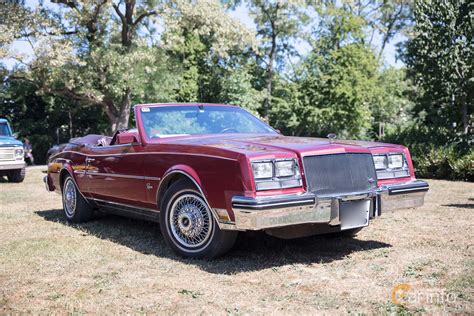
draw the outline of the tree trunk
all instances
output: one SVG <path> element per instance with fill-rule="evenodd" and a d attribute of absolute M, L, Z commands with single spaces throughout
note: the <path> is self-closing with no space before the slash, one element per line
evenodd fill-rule
<path fill-rule="evenodd" d="M 468 103 L 467 99 L 466 101 L 462 103 L 461 110 L 462 114 L 463 132 L 464 135 L 468 135 L 469 133 L 469 123 L 468 110 L 468 106 L 467 101 Z"/>
<path fill-rule="evenodd" d="M 276 34 L 274 28 L 273 21 L 272 23 L 272 40 L 271 49 L 269 55 L 269 61 L 267 69 L 267 96 L 265 100 L 264 109 L 264 118 L 268 123 L 269 121 L 269 112 L 271 108 L 272 98 L 272 86 L 274 67 L 274 63 L 276 48 Z"/>
<path fill-rule="evenodd" d="M 124 129 L 128 129 L 129 125 L 130 112 L 131 106 L 131 93 L 130 89 L 127 89 L 122 99 L 120 106 L 119 114 L 116 119 L 115 124 L 114 132 L 118 130 Z"/>

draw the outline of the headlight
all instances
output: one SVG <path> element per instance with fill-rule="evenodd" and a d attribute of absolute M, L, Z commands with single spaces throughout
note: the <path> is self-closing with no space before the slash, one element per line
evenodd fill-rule
<path fill-rule="evenodd" d="M 403 168 L 403 155 L 401 154 L 393 154 L 388 156 L 388 167 L 391 169 Z"/>
<path fill-rule="evenodd" d="M 276 161 L 275 164 L 275 173 L 277 177 L 287 177 L 294 176 L 295 174 L 295 167 L 296 165 L 294 160 L 288 160 L 286 161 Z"/>
<path fill-rule="evenodd" d="M 386 169 L 388 167 L 387 160 L 387 156 L 385 155 L 375 155 L 377 156 L 373 156 L 374 163 L 376 170 Z"/>
<path fill-rule="evenodd" d="M 254 177 L 255 179 L 259 179 L 272 178 L 273 176 L 273 164 L 270 160 L 270 162 L 254 162 L 253 161 L 252 166 Z"/>
<path fill-rule="evenodd" d="M 379 180 L 384 179 L 388 179 L 406 177 L 411 176 L 409 170 L 404 153 L 382 153 L 380 154 L 374 154 L 373 159 L 375 167 L 377 173 L 377 177 Z"/>
<path fill-rule="evenodd" d="M 251 163 L 257 191 L 263 190 L 278 189 L 297 187 L 302 186 L 301 178 L 297 161 L 294 159 L 270 159 L 272 160 L 254 161 Z"/>
<path fill-rule="evenodd" d="M 15 156 L 19 157 L 23 156 L 24 151 L 22 150 L 24 149 L 16 149 L 15 152 Z"/>

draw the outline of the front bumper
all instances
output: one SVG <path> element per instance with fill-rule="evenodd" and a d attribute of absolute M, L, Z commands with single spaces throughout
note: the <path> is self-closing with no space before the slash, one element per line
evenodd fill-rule
<path fill-rule="evenodd" d="M 239 196 L 232 197 L 232 204 L 235 220 L 233 229 L 242 230 L 259 230 L 303 224 L 327 224 L 331 226 L 339 226 L 344 229 L 367 226 L 369 218 L 381 215 L 383 211 L 405 208 L 411 208 L 423 205 L 425 195 L 429 188 L 426 182 L 419 180 L 398 184 L 385 185 L 371 191 L 320 197 L 312 193 L 277 196 L 261 197 L 252 198 Z M 355 225 L 347 225 L 341 220 L 343 211 L 346 217 L 352 212 L 358 212 L 363 216 L 367 212 L 367 220 Z"/>
<path fill-rule="evenodd" d="M 23 169 L 25 166 L 25 162 L 22 160 L 17 161 L 11 160 L 13 161 L 0 161 L 0 170 L 12 170 Z"/>

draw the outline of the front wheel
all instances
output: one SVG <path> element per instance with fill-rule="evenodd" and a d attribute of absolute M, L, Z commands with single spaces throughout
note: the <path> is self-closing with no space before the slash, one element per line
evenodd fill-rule
<path fill-rule="evenodd" d="M 62 192 L 63 208 L 66 218 L 70 222 L 77 223 L 89 221 L 93 218 L 93 209 L 86 200 L 81 194 L 77 188 L 71 176 L 67 176 L 65 180 L 62 188 Z"/>
<path fill-rule="evenodd" d="M 8 181 L 11 182 L 18 183 L 23 182 L 23 181 L 25 177 L 25 168 L 21 168 L 23 169 L 18 169 L 9 171 L 7 175 Z"/>
<path fill-rule="evenodd" d="M 160 227 L 166 243 L 178 254 L 186 257 L 201 258 L 212 258 L 220 256 L 229 250 L 234 244 L 237 236 L 237 232 L 231 231 L 222 231 L 218 226 L 209 207 L 199 192 L 191 185 L 187 181 L 181 180 L 172 184 L 163 197 L 163 201 L 160 213 Z"/>

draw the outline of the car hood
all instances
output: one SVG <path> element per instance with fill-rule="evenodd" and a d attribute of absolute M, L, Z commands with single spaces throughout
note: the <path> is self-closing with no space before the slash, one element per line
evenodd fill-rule
<path fill-rule="evenodd" d="M 23 146 L 22 142 L 18 140 L 13 137 L 4 136 L 0 136 L 0 147 L 15 146 Z"/>
<path fill-rule="evenodd" d="M 254 135 L 231 134 L 227 135 L 220 135 L 192 136 L 183 138 L 173 143 L 185 143 L 191 145 L 199 145 L 203 146 L 223 149 L 251 155 L 257 155 L 274 154 L 280 152 L 292 152 L 299 155 L 324 154 L 350 152 L 370 152 L 376 148 L 384 149 L 389 148 L 393 150 L 401 150 L 403 146 L 375 142 L 363 141 L 341 140 L 331 140 L 322 138 L 302 137 L 295 137 L 279 135 Z"/>

